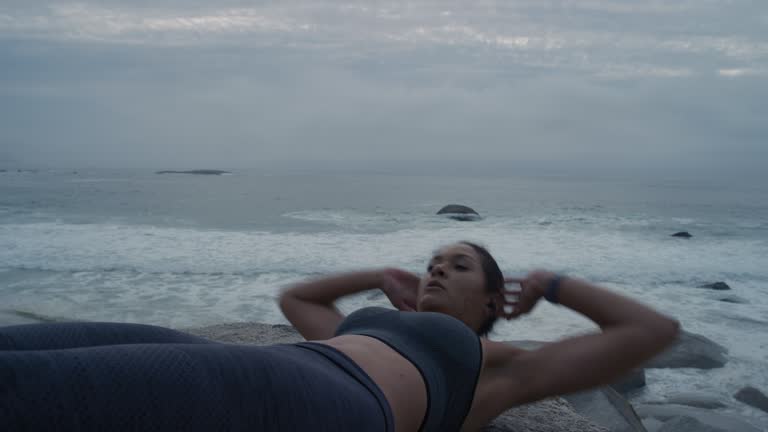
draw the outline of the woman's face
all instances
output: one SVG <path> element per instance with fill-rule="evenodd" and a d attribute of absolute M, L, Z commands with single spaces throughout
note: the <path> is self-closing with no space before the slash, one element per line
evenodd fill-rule
<path fill-rule="evenodd" d="M 485 291 L 485 277 L 482 267 L 481 258 L 470 245 L 460 244 L 450 245 L 438 250 L 428 263 L 427 272 L 420 281 L 417 302 L 417 311 L 439 312 L 448 314 L 463 321 L 472 328 L 477 328 L 488 316 L 488 303 L 492 296 Z"/>

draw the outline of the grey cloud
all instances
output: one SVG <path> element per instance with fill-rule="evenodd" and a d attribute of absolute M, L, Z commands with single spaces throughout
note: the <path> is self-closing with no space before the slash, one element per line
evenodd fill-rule
<path fill-rule="evenodd" d="M 726 166 L 734 172 L 766 159 L 764 112 L 768 86 L 763 85 L 768 69 L 768 36 L 757 28 L 766 7 L 754 2 L 669 2 L 589 1 L 481 2 L 470 8 L 463 2 L 441 2 L 346 4 L 331 2 L 249 3 L 127 2 L 113 1 L 49 7 L 42 3 L 27 2 L 0 6 L 0 54 L 9 65 L 0 69 L 0 154 L 28 162 L 129 164 L 162 166 L 172 161 L 189 166 L 247 164 L 273 160 L 380 161 L 528 161 L 550 166 L 684 167 L 692 169 Z M 33 26 L 35 16 L 48 16 Z M 736 25 L 728 19 L 745 18 Z"/>

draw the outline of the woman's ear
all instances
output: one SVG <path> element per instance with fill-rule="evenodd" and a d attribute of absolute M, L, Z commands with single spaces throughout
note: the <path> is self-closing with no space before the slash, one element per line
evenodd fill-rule
<path fill-rule="evenodd" d="M 486 302 L 486 307 L 489 312 L 491 316 L 495 316 L 499 313 L 500 309 L 500 305 L 502 304 L 502 298 L 500 294 L 494 294 L 489 296 L 487 304 Z"/>

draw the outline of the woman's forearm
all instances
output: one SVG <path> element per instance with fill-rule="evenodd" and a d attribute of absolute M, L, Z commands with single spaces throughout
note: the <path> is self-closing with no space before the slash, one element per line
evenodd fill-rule
<path fill-rule="evenodd" d="M 592 320 L 605 330 L 612 327 L 622 325 L 636 325 L 666 333 L 677 334 L 678 322 L 663 315 L 640 303 L 582 280 L 571 278 L 565 278 L 561 280 L 558 295 L 558 302 L 563 305 L 584 315 Z"/>
<path fill-rule="evenodd" d="M 326 305 L 331 305 L 339 298 L 355 293 L 382 287 L 382 273 L 379 269 L 339 274 L 323 277 L 303 282 L 290 286 L 282 291 L 281 298 L 288 297 L 311 303 Z"/>
<path fill-rule="evenodd" d="M 293 285 L 283 290 L 279 298 L 279 306 L 288 321 L 308 340 L 324 340 L 334 336 L 336 329 L 343 319 L 341 312 L 335 307 L 334 302 L 341 297 L 351 294 L 381 287 L 380 271 L 372 270 L 323 277 Z"/>

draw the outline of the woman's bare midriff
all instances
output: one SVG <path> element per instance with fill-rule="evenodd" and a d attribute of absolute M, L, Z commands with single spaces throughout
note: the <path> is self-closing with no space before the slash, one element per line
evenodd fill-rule
<path fill-rule="evenodd" d="M 417 431 L 421 424 L 427 408 L 427 396 L 425 383 L 417 368 L 410 362 L 386 344 L 374 338 L 361 335 L 345 335 L 322 341 L 313 341 L 334 347 L 348 356 L 364 370 L 379 387 L 389 403 L 395 423 L 395 432 L 406 432 Z"/>

